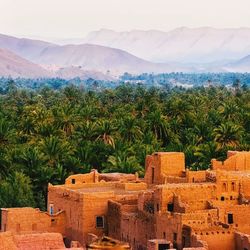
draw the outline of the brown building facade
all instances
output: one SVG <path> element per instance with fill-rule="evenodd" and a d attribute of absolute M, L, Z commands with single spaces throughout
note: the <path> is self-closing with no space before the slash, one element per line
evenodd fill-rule
<path fill-rule="evenodd" d="M 48 186 L 48 212 L 42 212 L 36 209 L 24 208 L 2 209 L 2 217 L 1 228 L 3 232 L 14 235 L 22 235 L 46 233 L 60 233 L 66 242 L 74 242 L 72 246 L 85 248 L 89 245 L 90 233 L 100 238 L 105 235 L 122 242 L 128 242 L 132 249 L 147 250 L 180 249 L 239 250 L 250 250 L 250 190 L 250 152 L 228 152 L 228 159 L 223 162 L 212 160 L 212 169 L 204 171 L 192 171 L 185 169 L 185 157 L 183 153 L 175 152 L 159 152 L 146 157 L 145 175 L 144 179 L 139 179 L 137 174 L 101 174 L 94 170 L 90 174 L 73 175 L 67 178 L 64 185 Z"/>

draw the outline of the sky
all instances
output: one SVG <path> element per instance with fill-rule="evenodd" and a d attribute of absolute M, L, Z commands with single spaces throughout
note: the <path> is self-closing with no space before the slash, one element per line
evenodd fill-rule
<path fill-rule="evenodd" d="M 148 30 L 152 29 L 157 30 L 168 31 L 183 26 L 192 28 L 204 26 L 208 26 L 218 28 L 227 28 L 250 27 L 250 0 L 0 0 L 0 33 L 18 36 L 34 38 L 58 38 L 62 39 L 79 38 L 86 36 L 89 32 L 104 28 L 119 31 L 127 31 L 136 29 L 143 30 Z"/>

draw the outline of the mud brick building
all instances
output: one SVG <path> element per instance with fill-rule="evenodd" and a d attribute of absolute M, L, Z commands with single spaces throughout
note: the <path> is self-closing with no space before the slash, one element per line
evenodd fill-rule
<path fill-rule="evenodd" d="M 44 212 L 31 208 L 14 208 L 2 209 L 1 216 L 0 250 L 10 250 L 14 246 L 18 249 L 29 249 L 19 247 L 33 241 L 36 236 L 41 242 L 45 236 L 47 243 L 56 240 L 58 248 L 34 248 L 38 249 L 65 249 L 62 238 L 66 244 L 74 249 L 93 249 L 91 243 L 91 237 L 97 237 L 101 238 L 105 235 L 117 240 L 116 249 L 129 249 L 123 242 L 129 243 L 131 249 L 145 250 L 182 249 L 205 250 L 250 250 L 250 152 L 243 152 L 229 151 L 227 160 L 223 162 L 212 159 L 211 169 L 202 171 L 191 171 L 185 168 L 185 157 L 183 153 L 177 152 L 158 152 L 146 157 L 145 170 L 145 177 L 140 180 L 136 174 L 120 174 L 116 173 L 102 174 L 94 170 L 87 174 L 73 175 L 67 178 L 64 185 L 48 186 L 48 211 Z M 1 241 L 12 247 L 1 247 Z"/>

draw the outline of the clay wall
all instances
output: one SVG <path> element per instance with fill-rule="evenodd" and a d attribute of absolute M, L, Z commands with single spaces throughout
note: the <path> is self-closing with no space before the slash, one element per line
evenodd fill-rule
<path fill-rule="evenodd" d="M 165 184 L 170 183 L 186 183 L 187 181 L 188 180 L 184 177 L 172 176 L 167 176 L 162 179 L 164 179 L 163 183 Z"/>
<path fill-rule="evenodd" d="M 154 216 L 146 213 L 141 212 L 135 213 L 131 213 L 123 212 L 121 218 L 121 239 L 124 241 L 129 242 L 132 247 L 132 249 L 137 249 L 146 250 L 147 248 L 147 242 L 148 240 L 156 238 L 155 231 L 156 233 L 155 226 L 155 220 Z"/>
<path fill-rule="evenodd" d="M 169 203 L 173 203 L 173 199 L 175 195 L 180 197 L 180 201 L 189 205 L 189 210 L 191 211 L 194 209 L 206 209 L 208 204 L 207 201 L 208 201 L 215 198 L 216 196 L 216 185 L 214 184 L 209 184 L 205 183 L 203 184 L 182 184 L 160 185 L 155 191 L 154 195 L 154 199 L 157 205 L 162 212 L 168 211 L 167 210 L 167 208 Z"/>
<path fill-rule="evenodd" d="M 220 197 L 224 197 L 224 200 L 228 199 L 229 200 L 237 199 L 239 195 L 240 190 L 241 178 L 235 175 L 230 175 L 228 172 L 224 171 L 216 171 L 216 176 L 217 194 L 217 198 L 220 199 L 222 198 Z"/>
<path fill-rule="evenodd" d="M 118 188 L 123 189 L 127 191 L 135 191 L 146 190 L 147 188 L 147 184 L 142 182 L 131 182 L 127 183 L 117 183 L 115 184 L 115 188 Z"/>
<path fill-rule="evenodd" d="M 245 198 L 246 197 L 249 201 L 250 199 L 250 178 L 248 175 L 247 177 L 243 177 L 241 181 L 242 187 L 241 186 L 241 191 Z"/>
<path fill-rule="evenodd" d="M 99 181 L 113 182 L 115 181 L 124 182 L 133 182 L 138 181 L 138 175 L 136 174 L 132 174 L 116 173 L 100 173 L 99 176 Z"/>
<path fill-rule="evenodd" d="M 83 237 L 83 210 L 83 198 L 81 194 L 76 192 L 73 190 L 68 189 L 58 186 L 60 187 L 54 186 L 49 186 L 48 195 L 48 212 L 49 210 L 49 206 L 53 205 L 53 209 L 55 213 L 59 211 L 65 211 L 65 236 L 69 239 L 73 240 L 77 240 L 82 243 Z"/>
<path fill-rule="evenodd" d="M 108 228 L 108 235 L 113 238 L 120 239 L 118 240 L 123 240 L 122 235 L 121 226 L 122 214 L 134 213 L 138 213 L 137 202 L 136 200 L 132 200 L 130 201 L 121 202 L 109 201 L 108 204 L 108 212 L 107 216 Z"/>
<path fill-rule="evenodd" d="M 175 248 L 183 246 L 182 245 L 182 214 L 173 213 L 173 214 L 168 213 L 164 213 L 164 214 L 159 213 L 156 217 L 156 238 L 159 239 L 164 239 L 173 243 L 173 247 Z"/>
<path fill-rule="evenodd" d="M 56 250 L 62 250 L 66 249 L 63 241 L 63 238 L 61 234 L 57 233 L 37 233 L 17 234 L 13 234 L 12 232 L 9 231 L 0 233 L 0 250 L 47 250 L 51 249 Z M 78 246 L 77 248 L 67 248 L 67 249 L 74 250 L 84 250 L 84 249 Z"/>
<path fill-rule="evenodd" d="M 215 160 L 216 159 L 212 159 L 211 164 L 212 162 L 212 169 L 215 170 L 219 169 L 224 170 L 242 171 L 246 170 L 250 170 L 250 152 L 230 152 L 228 156 L 230 156 L 224 162 Z"/>
<path fill-rule="evenodd" d="M 219 220 L 224 223 L 229 224 L 229 220 L 228 215 L 231 214 L 232 216 L 233 222 L 230 224 L 233 226 L 238 230 L 245 233 L 250 233 L 250 220 L 249 216 L 245 216 L 250 214 L 250 209 L 249 205 L 227 205 L 229 206 L 219 207 L 218 213 L 219 215 Z"/>
<path fill-rule="evenodd" d="M 206 181 L 206 171 L 194 171 L 186 170 L 186 182 L 193 183 L 207 182 Z"/>
<path fill-rule="evenodd" d="M 15 234 L 29 233 L 34 232 L 57 232 L 65 235 L 65 214 L 63 211 L 53 215 L 49 215 L 47 212 L 42 212 L 38 209 L 28 208 L 11 208 L 3 210 L 2 215 L 2 221 L 4 225 L 3 227 L 6 231 L 10 231 Z"/>
<path fill-rule="evenodd" d="M 48 199 L 48 206 L 53 205 L 54 211 L 65 210 L 66 218 L 66 237 L 72 240 L 76 240 L 84 244 L 87 238 L 87 233 L 93 233 L 100 236 L 107 232 L 107 223 L 108 201 L 111 200 L 119 200 L 123 199 L 127 200 L 132 199 L 137 199 L 137 190 L 146 189 L 146 184 L 138 182 L 134 183 L 103 182 L 102 182 L 93 183 L 71 184 L 63 186 L 49 186 Z M 96 228 L 96 221 L 97 217 L 102 217 L 104 221 L 104 228 Z"/>
<path fill-rule="evenodd" d="M 83 237 L 86 239 L 88 233 L 92 233 L 98 236 L 102 236 L 102 235 L 107 233 L 107 222 L 108 204 L 108 200 L 112 199 L 115 200 L 115 197 L 114 192 L 107 192 L 103 193 L 96 193 L 84 194 L 83 201 L 83 211 L 82 215 L 83 227 L 82 226 L 83 233 Z M 97 215 L 104 218 L 104 227 L 102 228 L 97 228 L 96 225 L 96 219 Z"/>
<path fill-rule="evenodd" d="M 188 213 L 182 214 L 182 223 L 189 226 L 193 229 L 205 229 L 213 225 L 214 223 L 214 222 L 218 221 L 218 213 L 217 209 L 209 209 L 211 210 L 197 211 L 194 213 Z"/>
<path fill-rule="evenodd" d="M 108 226 L 107 224 L 108 230 L 108 235 L 113 238 L 117 239 L 122 240 L 121 233 L 121 220 L 122 206 L 120 203 L 113 201 L 109 201 L 108 204 L 108 211 L 107 218 Z"/>
<path fill-rule="evenodd" d="M 0 250 L 18 250 L 15 243 L 14 242 L 14 238 L 12 233 L 8 231 L 9 232 L 4 232 L 0 233 Z"/>
<path fill-rule="evenodd" d="M 161 184 L 165 182 L 165 177 L 170 176 L 175 176 L 180 177 L 182 176 L 184 171 L 185 171 L 185 157 L 183 153 L 177 152 L 160 152 L 152 154 L 146 157 L 146 164 L 145 170 L 146 168 L 145 177 L 145 182 L 149 184 Z"/>
<path fill-rule="evenodd" d="M 65 184 L 74 184 L 89 183 L 93 183 L 98 182 L 99 176 L 98 172 L 94 170 L 89 173 L 85 174 L 78 174 L 69 176 L 65 181 Z"/>
<path fill-rule="evenodd" d="M 208 247 L 207 242 L 201 240 L 201 238 L 197 235 L 192 234 L 191 237 L 191 244 L 192 248 L 189 249 L 192 249 L 193 248 L 197 250 L 200 248 L 204 250 L 208 250 Z"/>
<path fill-rule="evenodd" d="M 224 250 L 236 250 L 235 246 L 235 242 L 234 231 L 233 231 L 229 229 L 213 228 L 215 229 L 210 228 L 210 229 L 199 231 L 195 231 L 195 234 L 199 236 L 201 240 L 206 242 L 209 250 L 219 250 L 217 249 Z"/>
<path fill-rule="evenodd" d="M 66 249 L 64 244 L 62 235 L 57 233 L 41 233 L 39 234 L 32 234 L 14 235 L 14 240 L 18 250 L 22 250 L 33 249 L 37 250 L 52 249 L 56 250 L 59 249 Z"/>
<path fill-rule="evenodd" d="M 147 250 L 157 250 L 159 249 L 159 245 L 162 244 L 167 245 L 168 247 L 168 249 L 172 249 L 172 243 L 163 239 L 157 239 L 153 240 L 149 240 L 147 243 Z"/>

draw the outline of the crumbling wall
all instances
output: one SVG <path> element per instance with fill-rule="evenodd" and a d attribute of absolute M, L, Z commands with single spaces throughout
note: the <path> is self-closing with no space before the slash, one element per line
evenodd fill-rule
<path fill-rule="evenodd" d="M 204 249 L 208 250 L 208 246 L 207 242 L 204 241 L 197 235 L 192 234 L 191 237 L 191 246 L 193 247 L 189 248 L 183 248 L 187 250 L 188 249 L 197 249 L 195 250 L 201 249 L 206 250 Z"/>
<path fill-rule="evenodd" d="M 155 201 L 159 206 L 159 210 L 163 212 L 168 211 L 168 205 L 174 202 L 174 197 L 179 196 L 181 202 L 188 204 L 189 208 L 190 209 L 186 211 L 194 211 L 204 209 L 206 209 L 208 205 L 208 201 L 216 197 L 216 185 L 208 183 L 198 184 L 199 183 L 193 184 L 186 183 L 184 184 L 176 184 L 162 185 L 157 188 L 154 193 Z"/>
<path fill-rule="evenodd" d="M 230 152 L 228 155 L 228 157 L 224 162 L 220 161 L 215 160 L 217 159 L 212 159 L 211 164 L 212 162 L 212 169 L 215 170 L 219 169 L 223 170 L 227 170 L 227 171 L 231 170 L 236 171 L 241 171 L 250 170 L 250 152 Z"/>
<path fill-rule="evenodd" d="M 121 232 L 122 236 L 121 237 L 123 241 L 129 242 L 132 247 L 132 249 L 147 249 L 147 240 L 152 239 L 156 238 L 155 231 L 156 233 L 155 226 L 155 219 L 153 215 L 142 212 L 134 213 L 130 213 L 124 212 L 123 214 L 122 212 L 121 223 Z"/>
<path fill-rule="evenodd" d="M 182 214 L 174 213 L 173 214 L 167 213 L 158 213 L 156 217 L 156 239 L 164 239 L 168 241 L 173 243 L 173 247 L 176 248 L 177 246 L 181 247 L 182 245 L 182 225 L 183 227 L 182 220 Z"/>
<path fill-rule="evenodd" d="M 113 238 L 117 239 L 122 240 L 121 233 L 121 222 L 122 204 L 119 203 L 114 201 L 109 201 L 108 204 L 108 209 L 107 220 L 108 226 L 107 224 L 108 230 L 108 235 Z"/>

